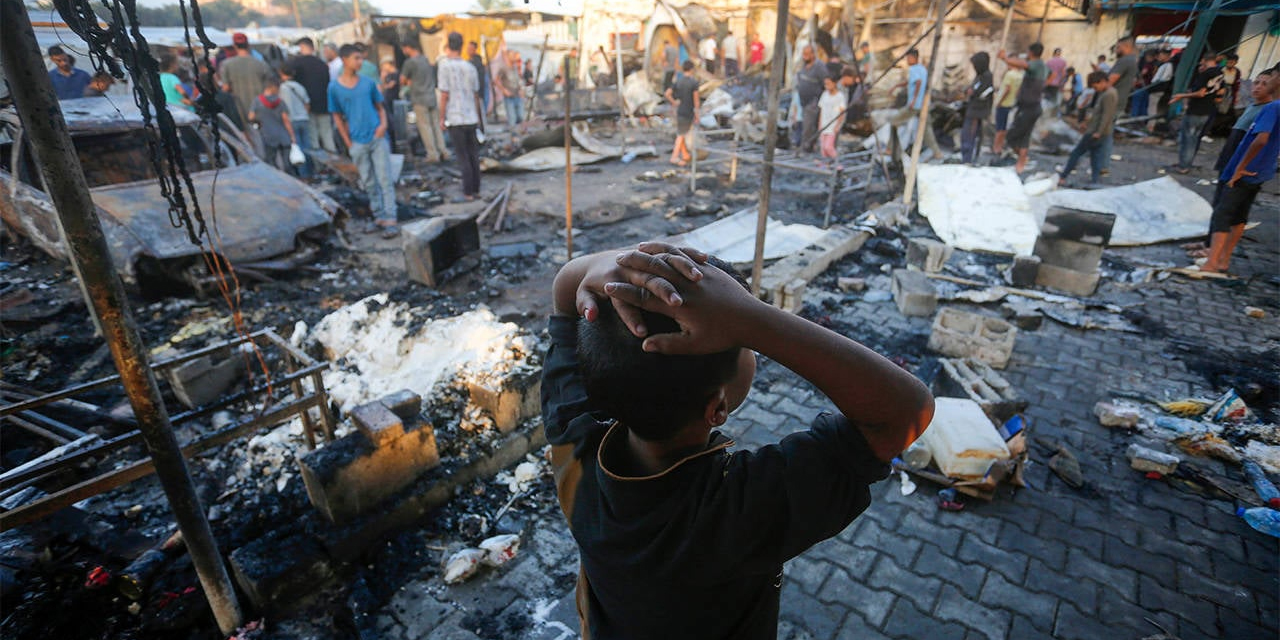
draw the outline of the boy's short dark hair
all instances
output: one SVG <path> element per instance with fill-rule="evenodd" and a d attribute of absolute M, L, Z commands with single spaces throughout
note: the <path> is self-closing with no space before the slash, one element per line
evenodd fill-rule
<path fill-rule="evenodd" d="M 279 88 L 281 84 L 280 80 L 275 77 L 267 77 L 264 81 L 264 87 L 269 88 Z"/>
<path fill-rule="evenodd" d="M 461 51 L 463 44 L 463 38 L 461 34 L 455 31 L 456 32 L 450 32 L 447 37 L 447 48 L 452 51 L 459 52 Z"/>
<path fill-rule="evenodd" d="M 338 51 L 339 58 L 345 59 L 351 55 L 357 53 L 361 53 L 361 50 L 359 46 L 355 44 L 343 44 Z"/>
<path fill-rule="evenodd" d="M 1097 83 L 1108 79 L 1109 75 L 1105 72 L 1101 71 L 1092 71 L 1087 78 L 1087 83 L 1091 86 Z"/>
<path fill-rule="evenodd" d="M 314 41 L 309 37 L 304 36 L 300 38 L 295 41 L 295 46 L 300 46 L 305 45 L 309 47 L 314 48 Z"/>
<path fill-rule="evenodd" d="M 643 440 L 656 441 L 671 437 L 687 422 L 701 414 L 715 389 L 729 381 L 736 375 L 740 350 L 736 348 L 708 355 L 669 355 L 647 352 L 642 349 L 643 340 L 634 336 L 609 303 L 601 305 L 595 322 L 579 321 L 577 355 L 579 371 L 593 406 L 621 423 Z M 679 327 L 671 318 L 657 313 L 643 312 L 645 324 L 651 334 L 679 332 Z M 707 263 L 728 273 L 746 288 L 745 280 L 732 266 L 712 257 Z"/>
<path fill-rule="evenodd" d="M 1043 54 L 1044 48 L 1043 44 L 1038 42 L 1033 44 L 1029 46 L 1029 51 L 1033 56 L 1039 57 Z"/>
<path fill-rule="evenodd" d="M 851 66 L 843 66 L 841 73 L 841 77 L 848 77 L 856 80 L 857 76 L 856 70 Z"/>
<path fill-rule="evenodd" d="M 906 56 L 919 58 L 919 50 L 916 48 L 912 48 L 907 51 Z"/>
<path fill-rule="evenodd" d="M 685 60 L 682 64 L 682 69 L 685 71 L 692 71 L 694 67 L 694 64 L 692 60 Z"/>
<path fill-rule="evenodd" d="M 1233 53 L 1226 56 L 1226 60 L 1230 61 L 1234 61 L 1238 62 L 1240 57 L 1236 54 Z"/>

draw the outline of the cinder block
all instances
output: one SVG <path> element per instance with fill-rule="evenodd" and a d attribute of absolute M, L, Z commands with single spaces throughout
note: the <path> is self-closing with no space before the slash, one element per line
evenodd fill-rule
<path fill-rule="evenodd" d="M 211 403 L 219 399 L 243 373 L 245 366 L 243 358 L 235 353 L 216 362 L 212 356 L 206 355 L 170 368 L 165 374 L 177 399 L 188 408 L 197 408 Z"/>
<path fill-rule="evenodd" d="M 1043 287 L 1078 296 L 1091 296 L 1096 290 L 1100 276 L 1096 271 L 1087 273 L 1044 263 L 1042 263 L 1037 273 L 1036 284 Z"/>
<path fill-rule="evenodd" d="M 540 373 L 530 370 L 517 370 L 502 377 L 468 382 L 471 402 L 491 416 L 500 432 L 509 433 L 523 421 L 540 413 L 541 383 Z"/>
<path fill-rule="evenodd" d="M 1129 445 L 1126 451 L 1127 456 L 1133 469 L 1144 472 L 1154 472 L 1164 475 L 1169 475 L 1175 472 L 1180 461 L 1180 457 L 1153 450 L 1134 443 Z"/>
<path fill-rule="evenodd" d="M 1026 410 L 1028 403 L 1006 379 L 985 362 L 969 358 L 941 358 L 940 362 L 943 374 L 937 378 L 935 397 L 955 397 L 966 396 L 978 404 L 995 423 L 1002 424 L 1014 415 Z"/>
<path fill-rule="evenodd" d="M 1040 258 L 1041 263 L 1083 272 L 1094 272 L 1098 270 L 1104 250 L 1103 246 L 1070 240 L 1041 236 L 1036 239 L 1033 253 Z"/>
<path fill-rule="evenodd" d="M 422 411 L 422 399 L 420 395 L 408 389 L 403 389 L 381 398 L 380 402 L 386 406 L 396 415 L 403 420 L 411 421 L 416 419 Z"/>
<path fill-rule="evenodd" d="M 422 474 L 440 464 L 433 427 L 422 423 L 408 429 L 401 435 L 376 446 L 360 431 L 338 439 L 324 447 L 304 453 L 298 460 L 310 502 L 331 522 L 342 523 L 379 505 L 381 501 L 411 483 Z"/>
<path fill-rule="evenodd" d="M 438 286 L 440 273 L 471 253 L 478 251 L 480 247 L 479 232 L 474 218 L 466 216 L 454 216 L 424 219 L 406 224 L 402 227 L 402 244 L 407 274 L 410 280 L 433 287 Z"/>
<path fill-rule="evenodd" d="M 1118 405 L 1109 402 L 1101 401 L 1094 405 L 1093 411 L 1102 426 L 1131 429 L 1136 427 L 1141 417 L 1140 411 L 1134 407 Z"/>
<path fill-rule="evenodd" d="M 847 277 L 838 277 L 837 284 L 840 290 L 844 292 L 859 292 L 866 289 L 866 280 L 863 278 Z"/>
<path fill-rule="evenodd" d="M 937 289 L 924 273 L 902 269 L 894 270 L 892 277 L 891 291 L 898 308 L 903 315 L 927 317 L 933 314 L 937 307 Z"/>
<path fill-rule="evenodd" d="M 350 415 L 352 422 L 363 435 L 375 446 L 382 446 L 388 442 L 404 435 L 405 431 L 403 421 L 388 406 L 381 401 L 376 401 L 357 406 L 351 410 Z"/>
<path fill-rule="evenodd" d="M 940 272 L 952 253 L 952 247 L 939 241 L 927 238 L 912 238 L 908 240 L 906 259 L 908 268 L 931 273 Z"/>
<path fill-rule="evenodd" d="M 307 534 L 301 533 L 285 536 L 273 532 L 231 552 L 230 565 L 235 580 L 260 612 L 284 607 L 291 602 L 315 592 L 334 576 L 329 557 L 320 543 Z"/>
<path fill-rule="evenodd" d="M 1011 284 L 1016 287 L 1026 288 L 1034 285 L 1036 281 L 1037 273 L 1041 263 L 1041 257 L 1034 255 L 1027 256 L 1015 256 L 1013 264 L 1010 273 Z"/>
<path fill-rule="evenodd" d="M 803 306 L 803 300 L 807 285 L 807 280 L 797 278 L 792 280 L 782 287 L 781 291 L 781 295 L 777 296 L 774 301 L 775 305 L 783 310 L 794 314 L 799 313 Z"/>
<path fill-rule="evenodd" d="M 1003 369 L 1007 364 L 1013 350 L 1017 332 L 1016 328 L 1004 320 L 947 307 L 943 309 L 934 320 L 928 344 L 929 348 L 944 355 L 960 358 L 971 358 L 984 362 L 996 368 Z"/>

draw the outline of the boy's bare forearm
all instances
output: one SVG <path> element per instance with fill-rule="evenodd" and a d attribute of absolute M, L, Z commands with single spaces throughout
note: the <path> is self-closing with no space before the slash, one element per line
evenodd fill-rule
<path fill-rule="evenodd" d="M 882 356 L 852 340 L 798 317 L 762 303 L 743 319 L 742 344 L 780 363 L 812 383 L 828 396 L 842 413 L 858 426 L 877 456 L 886 461 L 897 455 L 923 432 L 932 418 L 933 397 L 923 383 Z"/>
<path fill-rule="evenodd" d="M 576 298 L 578 288 L 594 261 L 611 259 L 605 252 L 578 257 L 565 264 L 557 274 L 553 282 L 553 315 L 577 317 Z"/>

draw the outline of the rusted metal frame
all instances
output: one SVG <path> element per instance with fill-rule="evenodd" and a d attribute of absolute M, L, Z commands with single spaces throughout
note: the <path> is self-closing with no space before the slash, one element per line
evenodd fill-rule
<path fill-rule="evenodd" d="M 0 513 L 0 532 L 37 520 L 53 512 L 90 497 L 96 496 L 151 474 L 156 470 L 151 459 L 144 459 L 118 469 L 108 472 L 7 512 Z M 316 396 L 309 396 L 280 406 L 269 412 L 248 421 L 229 426 L 215 433 L 196 440 L 180 449 L 183 457 L 188 458 L 210 449 L 227 443 L 265 425 L 277 423 L 298 411 L 305 411 L 320 401 Z"/>
<path fill-rule="evenodd" d="M 4 489 L 11 485 L 37 474 L 80 463 L 90 458 L 109 453 L 117 449 L 137 443 L 141 440 L 141 432 L 136 430 L 103 442 L 92 448 L 80 450 L 17 474 L 0 474 L 0 489 Z M 262 384 L 241 392 L 225 397 L 214 403 L 172 416 L 171 423 L 176 426 L 214 412 L 238 401 L 248 399 L 268 389 L 268 384 Z M 276 380 L 276 384 L 284 384 L 315 376 L 328 365 L 322 363 L 315 363 Z M 327 403 L 327 396 L 319 395 L 321 401 Z"/>
<path fill-rule="evenodd" d="M 21 411 L 31 409 L 120 382 L 122 378 L 118 375 L 113 375 L 70 387 L 6 406 L 0 407 L 0 417 Z M 259 330 L 246 337 L 242 336 L 222 343 L 208 346 L 198 350 L 150 364 L 152 371 L 158 372 L 200 357 L 223 350 L 227 351 L 248 341 L 264 335 L 264 330 Z"/>
<path fill-rule="evenodd" d="M 52 430 L 69 441 L 85 437 L 88 434 L 62 422 L 32 411 L 25 411 L 18 414 L 22 419 Z M 6 416 L 12 419 L 16 416 Z"/>
<path fill-rule="evenodd" d="M 831 216 L 836 196 L 840 190 L 840 182 L 843 176 L 843 172 L 842 168 L 836 168 L 832 174 L 829 193 L 824 215 L 823 228 L 829 228 Z"/>
<path fill-rule="evenodd" d="M 136 428 L 136 421 L 128 418 L 114 416 L 97 405 L 73 399 L 62 399 L 44 405 L 82 416 L 88 416 L 94 419 L 115 425 Z M 23 401 L 42 396 L 43 392 L 33 392 L 18 386 L 0 381 L 0 401 L 9 402 Z"/>
<path fill-rule="evenodd" d="M 329 401 L 323 380 L 322 371 L 328 367 L 327 363 L 318 362 L 283 338 L 274 329 L 268 328 L 263 330 L 274 343 L 300 363 L 306 365 L 300 372 L 309 372 L 312 383 L 312 393 L 320 398 L 319 412 L 326 443 L 334 441 L 335 420 L 329 406 Z"/>
<path fill-rule="evenodd" d="M 31 433 L 49 440 L 58 445 L 66 444 L 70 442 L 68 438 L 43 428 L 18 416 L 5 416 L 4 419 L 19 427 L 24 429 Z"/>

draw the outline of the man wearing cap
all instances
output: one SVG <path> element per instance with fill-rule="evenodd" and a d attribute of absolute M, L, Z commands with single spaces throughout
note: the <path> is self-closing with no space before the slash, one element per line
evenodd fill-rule
<path fill-rule="evenodd" d="M 314 41 L 308 37 L 302 37 L 295 42 L 299 49 L 298 55 L 292 57 L 288 62 L 294 71 L 296 81 L 303 86 L 310 100 L 309 107 L 311 125 L 319 146 L 329 153 L 336 153 L 332 121 L 328 109 L 327 90 L 330 78 L 328 65 L 315 54 Z"/>
<path fill-rule="evenodd" d="M 91 78 L 89 74 L 83 70 L 74 67 L 74 58 L 68 54 L 60 46 L 50 46 L 47 52 L 49 58 L 56 67 L 48 72 L 58 99 L 62 100 L 80 98 L 84 96 L 85 90 L 90 84 Z"/>
<path fill-rule="evenodd" d="M 241 33 L 236 33 L 233 37 L 236 52 L 234 57 L 228 57 L 219 67 L 218 72 L 222 80 L 223 90 L 231 93 L 234 99 L 242 122 L 249 123 L 248 115 L 252 108 L 253 103 L 262 92 L 268 78 L 274 75 L 269 66 L 263 61 L 251 55 L 248 39 Z M 255 128 L 249 127 L 245 132 L 258 154 L 262 155 L 261 139 Z"/>

